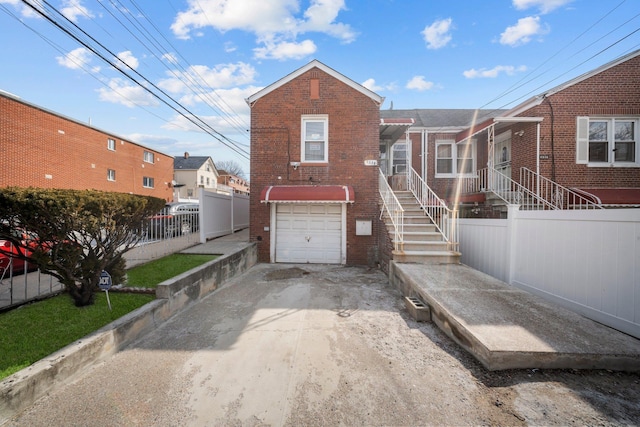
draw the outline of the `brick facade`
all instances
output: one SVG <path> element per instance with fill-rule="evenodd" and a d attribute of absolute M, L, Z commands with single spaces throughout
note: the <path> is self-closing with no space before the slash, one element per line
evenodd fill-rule
<path fill-rule="evenodd" d="M 0 145 L 2 152 L 0 159 L 0 187 L 18 186 L 22 187 L 90 189 L 155 196 L 170 201 L 173 197 L 171 183 L 173 176 L 173 157 L 161 153 L 54 113 L 4 94 L 0 94 Z M 153 189 L 143 186 L 145 178 L 153 178 Z M 108 169 L 115 171 L 115 180 L 107 180 Z M 115 141 L 115 151 L 108 148 L 108 139 Z M 145 150 L 153 159 L 153 163 L 145 161 Z"/>
<path fill-rule="evenodd" d="M 627 61 L 605 70 L 549 96 L 540 104 L 518 115 L 523 116 L 537 116 L 545 118 L 541 124 L 541 154 L 550 157 L 540 162 L 541 174 L 551 179 L 555 175 L 555 181 L 566 187 L 599 188 L 640 188 L 640 167 L 593 167 L 576 163 L 576 116 L 601 117 L 640 117 L 640 56 L 636 56 Z M 514 174 L 523 165 L 535 171 L 535 125 L 528 124 L 513 130 L 523 129 L 525 133 L 521 141 L 514 145 L 512 162 Z"/>
<path fill-rule="evenodd" d="M 596 188 L 601 189 L 640 188 L 640 167 L 612 167 L 608 165 L 596 166 L 576 163 L 576 150 L 577 117 L 582 116 L 603 118 L 614 117 L 640 118 L 640 52 L 631 58 L 601 70 L 594 70 L 590 76 L 567 83 L 549 91 L 546 98 L 536 98 L 538 102 L 530 100 L 501 115 L 510 116 L 513 111 L 516 117 L 543 117 L 540 126 L 540 175 L 569 188 Z M 519 123 L 495 125 L 495 137 L 504 132 L 511 130 L 511 178 L 519 183 L 521 166 L 536 172 L 537 164 L 537 123 Z M 440 197 L 451 200 L 455 192 L 457 183 L 456 178 L 435 178 L 436 157 L 435 146 L 437 140 L 453 139 L 460 141 L 468 133 L 469 129 L 456 133 L 428 132 L 426 148 L 426 172 L 424 178 L 428 184 Z M 472 137 L 476 140 L 476 165 L 479 170 L 488 166 L 487 130 L 483 130 Z M 416 171 L 422 172 L 422 134 L 415 129 L 410 135 L 412 142 L 412 165 Z M 515 134 L 520 131 L 524 131 L 522 137 Z M 640 129 L 636 129 L 637 136 Z"/>
<path fill-rule="evenodd" d="M 347 244 L 346 263 L 352 265 L 374 265 L 377 261 L 377 234 L 380 230 L 376 219 L 379 214 L 378 201 L 378 167 L 364 165 L 364 160 L 377 160 L 379 155 L 379 103 L 318 67 L 313 67 L 259 98 L 253 103 L 251 111 L 251 185 L 253 190 L 250 195 L 250 240 L 258 243 L 258 257 L 260 262 L 270 262 L 270 233 L 264 229 L 270 226 L 270 206 L 260 201 L 261 190 L 267 185 L 351 185 L 355 193 L 355 203 L 347 205 L 346 233 Z M 289 163 L 301 161 L 301 116 L 311 114 L 328 115 L 328 162 L 321 164 L 302 164 L 295 169 Z M 355 236 L 356 219 L 372 220 L 372 236 Z"/>

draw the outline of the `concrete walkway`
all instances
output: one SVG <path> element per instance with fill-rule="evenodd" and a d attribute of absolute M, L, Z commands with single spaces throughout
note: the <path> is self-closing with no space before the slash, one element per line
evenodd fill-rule
<path fill-rule="evenodd" d="M 640 371 L 640 340 L 612 329 L 555 304 L 464 265 L 456 264 L 438 265 L 392 264 L 391 281 L 407 295 L 417 296 L 431 308 L 431 318 L 441 329 L 473 355 L 488 369 L 495 370 L 518 368 L 549 368 L 604 369 L 626 371 Z"/>

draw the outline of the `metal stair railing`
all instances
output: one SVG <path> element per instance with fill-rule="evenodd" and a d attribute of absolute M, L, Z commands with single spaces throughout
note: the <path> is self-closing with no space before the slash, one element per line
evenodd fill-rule
<path fill-rule="evenodd" d="M 379 192 L 383 204 L 380 215 L 381 220 L 386 210 L 386 212 L 393 226 L 394 240 L 394 250 L 400 252 L 404 251 L 404 238 L 403 234 L 404 224 L 404 210 L 388 183 L 386 178 L 382 170 L 379 170 Z"/>
<path fill-rule="evenodd" d="M 584 192 L 584 196 L 573 190 L 567 188 L 525 167 L 521 167 L 520 172 L 520 183 L 526 188 L 548 202 L 549 204 L 553 205 L 555 209 L 567 210 L 603 209 L 597 196 L 589 195 L 593 198 L 584 197 L 590 194 Z"/>
<path fill-rule="evenodd" d="M 494 194 L 507 205 L 518 205 L 522 210 L 545 209 L 556 209 L 553 204 L 537 195 L 511 178 L 492 168 L 487 167 L 477 171 L 477 176 L 473 177 L 461 177 L 461 191 L 463 194 L 483 192 L 490 192 Z"/>
<path fill-rule="evenodd" d="M 450 209 L 443 200 L 439 198 L 435 192 L 431 189 L 413 168 L 409 168 L 407 172 L 407 183 L 408 189 L 414 195 L 420 206 L 442 235 L 444 240 L 448 243 L 449 250 L 457 251 L 459 243 L 458 234 L 458 211 L 454 209 Z"/>

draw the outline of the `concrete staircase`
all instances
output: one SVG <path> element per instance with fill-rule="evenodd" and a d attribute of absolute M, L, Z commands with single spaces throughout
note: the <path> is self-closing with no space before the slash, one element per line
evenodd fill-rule
<path fill-rule="evenodd" d="M 449 250 L 449 244 L 444 240 L 442 235 L 420 207 L 412 193 L 408 191 L 396 191 L 395 195 L 404 209 L 404 243 L 402 247 L 392 253 L 394 261 L 404 263 L 437 264 L 460 264 L 460 253 Z M 383 218 L 392 239 L 394 239 L 393 226 L 386 214 Z"/>

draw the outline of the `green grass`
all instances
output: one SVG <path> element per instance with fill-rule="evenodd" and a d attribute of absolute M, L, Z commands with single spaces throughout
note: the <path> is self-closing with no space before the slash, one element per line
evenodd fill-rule
<path fill-rule="evenodd" d="M 56 351 L 155 299 L 155 295 L 119 293 L 114 292 L 108 293 L 113 311 L 109 311 L 105 293 L 98 290 L 94 305 L 81 308 L 75 307 L 69 295 L 65 294 L 29 304 L 13 310 L 0 314 L 0 380 L 30 365 Z M 174 254 L 128 270 L 128 286 L 154 288 L 160 283 L 217 257 L 213 255 L 185 254 Z"/>
<path fill-rule="evenodd" d="M 127 270 L 127 286 L 132 287 L 139 287 L 154 288 L 160 283 L 216 258 L 216 255 L 188 254 L 173 254 Z"/>
<path fill-rule="evenodd" d="M 155 295 L 141 294 L 109 293 L 112 311 L 109 310 L 104 292 L 96 292 L 95 304 L 81 308 L 75 307 L 69 295 L 65 294 L 23 306 L 0 315 L 0 380 L 28 366 L 54 352 L 155 299 Z"/>

